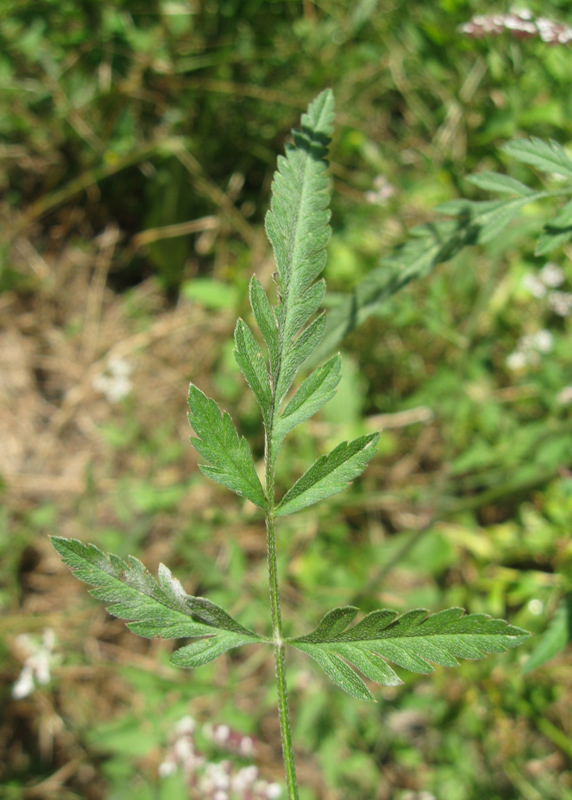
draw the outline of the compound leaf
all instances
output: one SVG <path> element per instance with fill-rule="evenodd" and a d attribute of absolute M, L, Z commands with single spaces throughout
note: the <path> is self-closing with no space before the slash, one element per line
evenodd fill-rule
<path fill-rule="evenodd" d="M 539 638 L 538 642 L 524 666 L 523 671 L 528 672 L 533 670 L 547 662 L 560 652 L 572 642 L 572 593 L 562 599 L 554 617 L 547 629 Z"/>
<path fill-rule="evenodd" d="M 271 371 L 273 376 L 279 362 L 279 334 L 278 325 L 274 311 L 263 288 L 256 276 L 252 276 L 250 284 L 250 301 L 252 310 L 256 321 L 261 332 L 269 352 Z"/>
<path fill-rule="evenodd" d="M 559 143 L 553 140 L 544 141 L 536 137 L 532 137 L 528 139 L 516 139 L 505 144 L 502 148 L 508 155 L 518 160 L 550 174 L 561 175 L 568 178 L 572 178 L 572 161 Z"/>
<path fill-rule="evenodd" d="M 572 238 L 572 201 L 567 203 L 563 206 L 555 217 L 545 224 L 543 232 L 539 239 L 535 251 L 536 255 L 543 255 L 558 247 L 568 241 Z"/>
<path fill-rule="evenodd" d="M 501 193 L 514 194 L 523 197 L 533 194 L 533 190 L 521 182 L 507 175 L 485 171 L 468 176 L 466 180 L 481 189 Z"/>
<path fill-rule="evenodd" d="M 214 400 L 208 398 L 192 383 L 189 389 L 189 404 L 191 411 L 188 420 L 199 438 L 191 437 L 191 442 L 197 450 L 211 465 L 200 465 L 201 471 L 213 480 L 231 489 L 241 496 L 248 498 L 255 504 L 264 509 L 268 506 L 266 498 L 255 468 L 248 444 L 243 436 L 240 440 L 228 413 L 222 414 Z"/>
<path fill-rule="evenodd" d="M 323 407 L 334 395 L 341 376 L 341 357 L 338 353 L 323 365 L 312 372 L 303 382 L 278 418 L 274 423 L 272 450 L 275 458 L 281 443 L 287 433 L 306 420 Z"/>
<path fill-rule="evenodd" d="M 301 121 L 301 130 L 293 132 L 294 144 L 286 146 L 286 156 L 278 158 L 278 169 L 273 178 L 271 207 L 266 217 L 266 230 L 275 255 L 280 298 L 275 314 L 278 325 L 279 348 L 278 361 L 273 367 L 274 407 L 276 412 L 302 363 L 318 345 L 323 331 L 324 320 L 314 323 L 300 334 L 300 330 L 308 321 L 322 300 L 324 289 L 323 284 L 314 282 L 323 270 L 326 262 L 326 246 L 330 236 L 329 181 L 327 174 L 327 149 L 333 126 L 334 105 L 332 90 L 325 90 L 313 101 Z M 269 325 L 263 320 L 267 332 Z"/>
<path fill-rule="evenodd" d="M 466 614 L 462 608 L 452 608 L 431 615 L 424 609 L 416 609 L 399 616 L 396 611 L 385 609 L 371 612 L 355 625 L 346 627 L 356 617 L 357 610 L 353 605 L 334 609 L 327 614 L 313 632 L 305 636 L 288 639 L 287 643 L 313 657 L 334 681 L 349 694 L 364 699 L 372 699 L 370 692 L 351 667 L 355 667 L 365 676 L 382 685 L 396 685 L 402 682 L 386 660 L 416 673 L 429 673 L 433 671 L 432 663 L 447 666 L 458 666 L 458 658 L 479 659 L 490 653 L 499 653 L 519 645 L 529 636 L 528 632 L 482 614 Z"/>
<path fill-rule="evenodd" d="M 326 321 L 326 313 L 321 313 L 313 322 L 304 329 L 292 347 L 282 350 L 282 356 L 281 367 L 275 394 L 277 409 L 292 383 L 300 367 L 317 347 L 324 333 Z"/>
<path fill-rule="evenodd" d="M 439 213 L 448 214 L 459 217 L 472 235 L 472 241 L 467 238 L 466 243 L 481 244 L 489 242 L 507 227 L 522 208 L 532 202 L 550 196 L 549 192 L 535 192 L 522 197 L 505 200 L 481 201 L 455 200 L 444 203 L 436 208 Z"/>
<path fill-rule="evenodd" d="M 275 512 L 277 516 L 283 516 L 302 509 L 347 488 L 348 484 L 362 473 L 369 461 L 375 453 L 375 446 L 379 438 L 379 433 L 373 433 L 359 438 L 351 442 L 343 442 L 330 453 L 319 458 L 298 480 L 283 497 Z"/>
<path fill-rule="evenodd" d="M 198 666 L 211 660 L 229 649 L 266 640 L 240 624 L 219 606 L 202 597 L 194 597 L 186 594 L 181 584 L 162 563 L 159 567 L 158 583 L 140 561 L 130 555 L 126 562 L 112 554 L 105 554 L 94 545 L 59 537 L 50 537 L 54 547 L 79 579 L 96 588 L 90 593 L 105 603 L 110 614 L 124 620 L 131 620 L 127 624 L 132 631 L 144 637 L 169 639 L 192 637 L 208 637 L 179 650 L 171 658 L 172 663 L 182 666 Z M 194 646 L 202 655 L 194 660 L 186 655 Z"/>
<path fill-rule="evenodd" d="M 235 359 L 258 402 L 265 418 L 272 402 L 272 391 L 269 374 L 263 354 L 250 329 L 243 320 L 238 319 L 235 330 Z"/>

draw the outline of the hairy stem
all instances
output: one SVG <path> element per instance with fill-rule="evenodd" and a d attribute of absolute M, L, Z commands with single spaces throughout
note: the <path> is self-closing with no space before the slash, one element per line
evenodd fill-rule
<path fill-rule="evenodd" d="M 298 793 L 291 733 L 290 726 L 285 668 L 284 645 L 282 641 L 282 633 L 277 568 L 275 523 L 274 512 L 274 469 L 271 458 L 270 445 L 272 432 L 270 423 L 267 430 L 265 454 L 266 478 L 266 494 L 271 506 L 266 516 L 267 554 L 271 611 L 278 696 L 278 701 L 283 757 L 287 783 L 288 795 L 288 800 L 298 800 Z"/>

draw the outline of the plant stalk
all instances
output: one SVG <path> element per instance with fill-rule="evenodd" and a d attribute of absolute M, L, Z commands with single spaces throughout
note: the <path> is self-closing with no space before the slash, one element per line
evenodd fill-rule
<path fill-rule="evenodd" d="M 265 455 L 266 493 L 270 506 L 266 516 L 267 554 L 270 599 L 278 698 L 279 715 L 283 757 L 287 783 L 288 800 L 299 800 L 290 725 L 285 667 L 285 649 L 282 639 L 282 632 L 277 567 L 275 522 L 274 511 L 274 469 L 272 464 L 270 447 L 271 437 L 271 425 L 267 431 Z"/>

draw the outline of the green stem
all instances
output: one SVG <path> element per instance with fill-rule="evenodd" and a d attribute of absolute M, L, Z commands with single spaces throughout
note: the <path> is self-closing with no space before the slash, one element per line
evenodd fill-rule
<path fill-rule="evenodd" d="M 271 611 L 278 696 L 278 702 L 283 758 L 286 775 L 288 794 L 288 800 L 298 800 L 298 793 L 289 716 L 287 688 L 285 669 L 285 649 L 282 639 L 282 632 L 280 608 L 277 568 L 275 522 L 274 511 L 274 470 L 271 458 L 271 424 L 267 430 L 265 459 L 266 465 L 266 494 L 271 505 L 266 517 L 267 554 Z"/>

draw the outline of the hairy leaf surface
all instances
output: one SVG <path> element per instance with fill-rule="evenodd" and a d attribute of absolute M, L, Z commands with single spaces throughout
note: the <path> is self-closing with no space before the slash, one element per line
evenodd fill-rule
<path fill-rule="evenodd" d="M 520 161 L 531 165 L 544 172 L 551 174 L 561 175 L 568 178 L 572 178 L 572 161 L 559 143 L 553 140 L 545 141 L 535 137 L 527 139 L 516 139 L 505 144 L 502 148 L 508 155 Z"/>
<path fill-rule="evenodd" d="M 59 537 L 50 537 L 54 547 L 79 579 L 96 588 L 90 593 L 105 603 L 109 613 L 123 620 L 131 620 L 127 624 L 132 631 L 147 638 L 161 638 L 208 637 L 183 648 L 172 656 L 171 661 L 180 666 L 198 666 L 211 660 L 231 648 L 266 640 L 240 624 L 219 606 L 202 597 L 194 597 L 186 594 L 181 584 L 162 563 L 159 567 L 158 583 L 140 561 L 130 555 L 126 562 L 112 554 L 105 554 L 93 545 Z M 197 648 L 195 660 L 189 654 L 193 648 Z"/>
<path fill-rule="evenodd" d="M 298 480 L 284 496 L 275 512 L 277 516 L 283 516 L 302 509 L 347 488 L 348 484 L 362 473 L 368 463 L 375 453 L 375 447 L 379 438 L 379 433 L 373 433 L 359 438 L 351 442 L 343 442 L 330 453 L 319 458 Z"/>
<path fill-rule="evenodd" d="M 197 450 L 211 465 L 200 465 L 201 471 L 213 480 L 231 489 L 241 496 L 246 497 L 263 509 L 267 507 L 266 498 L 255 468 L 248 444 L 243 436 L 240 440 L 228 413 L 222 414 L 214 400 L 208 398 L 192 383 L 189 389 L 189 404 L 191 411 L 188 420 L 199 438 L 191 437 L 191 442 Z"/>
<path fill-rule="evenodd" d="M 243 320 L 238 319 L 235 330 L 235 359 L 262 410 L 265 420 L 272 401 L 272 390 L 266 362 L 258 345 L 250 329 Z"/>
<path fill-rule="evenodd" d="M 544 227 L 543 233 L 540 237 L 535 250 L 536 255 L 543 255 L 558 247 L 572 239 L 572 200 L 561 208 L 555 217 L 550 220 Z"/>
<path fill-rule="evenodd" d="M 269 352 L 271 373 L 274 379 L 275 371 L 279 363 L 279 334 L 278 325 L 274 311 L 270 303 L 264 290 L 256 276 L 252 276 L 250 283 L 250 301 L 252 310 L 256 321 L 261 332 Z"/>
<path fill-rule="evenodd" d="M 505 200 L 481 201 L 455 200 L 441 204 L 436 210 L 441 213 L 460 217 L 464 223 L 475 234 L 473 244 L 483 244 L 492 240 L 509 225 L 523 207 L 536 200 L 550 196 L 549 192 L 535 192 L 522 197 Z"/>
<path fill-rule="evenodd" d="M 324 268 L 326 260 L 326 246 L 330 236 L 329 181 L 327 174 L 327 148 L 333 125 L 333 93 L 327 89 L 317 97 L 302 118 L 301 130 L 293 132 L 294 144 L 286 146 L 286 157 L 278 157 L 278 169 L 273 179 L 271 207 L 266 218 L 266 232 L 274 250 L 281 301 L 275 311 L 279 334 L 279 349 L 276 362 L 272 368 L 274 391 L 274 408 L 276 413 L 299 368 L 317 345 L 323 331 L 323 321 L 300 334 L 300 331 L 317 309 L 323 297 L 324 286 L 314 283 Z M 264 320 L 267 332 L 269 326 Z"/>
<path fill-rule="evenodd" d="M 334 396 L 341 377 L 341 356 L 338 354 L 313 372 L 303 382 L 278 418 L 274 423 L 273 434 L 273 453 L 275 457 L 281 444 L 287 433 L 306 420 L 319 410 Z"/>
<path fill-rule="evenodd" d="M 521 182 L 507 175 L 487 171 L 483 171 L 469 176 L 465 180 L 484 190 L 500 193 L 514 194 L 523 197 L 533 194 L 533 190 Z"/>
<path fill-rule="evenodd" d="M 288 640 L 289 644 L 306 653 L 316 660 L 328 675 L 346 692 L 362 699 L 372 700 L 372 695 L 363 682 L 346 661 L 370 679 L 383 685 L 396 685 L 402 682 L 387 661 L 416 673 L 429 673 L 434 670 L 430 662 L 445 666 L 458 666 L 458 658 L 479 659 L 488 654 L 501 652 L 520 645 L 529 635 L 526 631 L 482 614 L 466 614 L 462 608 L 452 608 L 433 614 L 424 609 L 416 609 L 399 616 L 395 611 L 386 609 L 371 612 L 355 625 L 347 629 L 359 610 L 352 606 L 334 608 L 322 620 L 316 629 L 308 635 Z"/>

